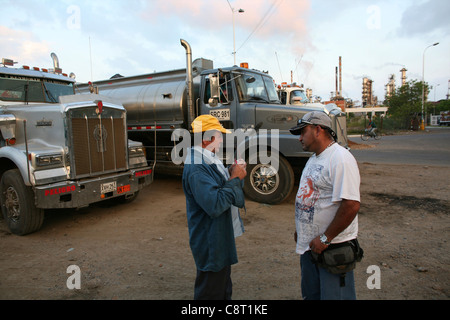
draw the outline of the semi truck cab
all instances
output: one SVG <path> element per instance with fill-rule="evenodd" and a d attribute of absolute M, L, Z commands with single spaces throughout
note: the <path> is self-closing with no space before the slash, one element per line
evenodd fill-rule
<path fill-rule="evenodd" d="M 54 61 L 54 70 L 26 67 L 14 68 L 14 62 L 9 59 L 3 59 L 0 69 L 0 201 L 2 214 L 11 232 L 18 235 L 24 235 L 38 230 L 42 227 L 45 209 L 77 208 L 85 207 L 92 203 L 113 198 L 118 198 L 129 201 L 135 198 L 140 190 L 153 181 L 153 168 L 147 165 L 144 149 L 142 143 L 128 140 L 125 107 L 113 99 L 95 94 L 83 95 L 74 95 L 75 78 L 63 74 L 55 60 L 56 55 L 52 54 Z"/>

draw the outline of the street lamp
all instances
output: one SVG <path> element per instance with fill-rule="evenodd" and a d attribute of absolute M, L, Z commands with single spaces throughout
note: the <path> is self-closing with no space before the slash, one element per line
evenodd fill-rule
<path fill-rule="evenodd" d="M 433 46 L 435 46 L 439 44 L 439 42 L 437 42 L 433 44 L 426 47 L 423 52 L 423 60 L 422 85 L 422 109 L 421 124 L 420 128 L 421 130 L 425 130 L 424 119 L 424 89 L 425 85 L 424 78 L 424 67 L 425 55 L 425 51 L 429 48 Z"/>
<path fill-rule="evenodd" d="M 228 3 L 232 12 L 233 30 L 233 49 L 234 61 L 234 65 L 236 65 L 236 56 L 235 39 L 235 21 L 234 14 L 235 12 L 242 13 L 246 12 L 242 9 L 237 10 L 231 7 L 231 5 L 229 1 L 227 0 Z"/>

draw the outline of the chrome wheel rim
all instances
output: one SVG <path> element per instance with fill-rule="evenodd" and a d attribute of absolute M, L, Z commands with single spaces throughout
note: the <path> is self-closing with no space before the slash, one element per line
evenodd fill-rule
<path fill-rule="evenodd" d="M 279 184 L 279 176 L 277 170 L 273 166 L 262 164 L 257 164 L 253 169 L 250 174 L 250 181 L 253 189 L 262 194 L 267 195 L 272 193 L 278 188 Z"/>
<path fill-rule="evenodd" d="M 16 190 L 11 186 L 9 187 L 8 187 L 5 193 L 5 207 L 7 211 L 7 218 L 14 221 L 18 221 L 20 217 L 20 206 L 19 197 Z"/>

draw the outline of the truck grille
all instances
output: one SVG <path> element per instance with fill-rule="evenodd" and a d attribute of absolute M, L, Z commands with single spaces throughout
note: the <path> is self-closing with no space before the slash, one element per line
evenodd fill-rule
<path fill-rule="evenodd" d="M 74 111 L 70 117 L 71 127 L 71 139 L 73 148 L 72 165 L 72 170 L 76 177 L 81 177 L 95 175 L 127 169 L 127 147 L 126 130 L 123 111 L 117 110 L 113 110 L 103 109 L 102 115 L 96 115 L 94 106 L 86 109 Z"/>

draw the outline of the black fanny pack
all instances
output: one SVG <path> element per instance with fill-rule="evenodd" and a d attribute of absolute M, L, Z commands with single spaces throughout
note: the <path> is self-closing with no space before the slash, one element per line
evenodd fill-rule
<path fill-rule="evenodd" d="M 341 284 L 345 285 L 345 281 L 344 278 L 346 273 L 354 269 L 356 265 L 356 262 L 360 262 L 363 257 L 363 250 L 360 246 L 357 239 L 353 239 L 343 243 L 331 244 L 320 254 L 311 251 L 311 255 L 314 263 L 320 267 L 324 268 L 328 271 L 333 274 L 341 274 Z"/>

